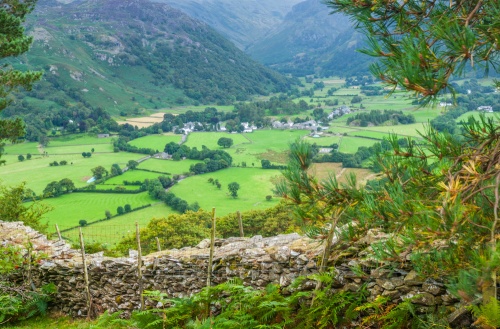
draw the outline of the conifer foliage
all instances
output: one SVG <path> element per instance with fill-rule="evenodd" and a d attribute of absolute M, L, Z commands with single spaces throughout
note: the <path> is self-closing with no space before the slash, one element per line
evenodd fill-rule
<path fill-rule="evenodd" d="M 31 12 L 34 8 L 36 0 L 7 0 L 2 2 L 0 9 L 0 59 L 4 59 L 23 54 L 28 50 L 33 38 L 25 35 L 25 31 L 23 25 L 26 15 Z M 10 92 L 20 87 L 30 90 L 32 83 L 41 78 L 41 72 L 36 72 L 30 71 L 24 72 L 16 70 L 9 65 L 3 63 L 0 67 L 0 112 L 12 101 L 8 97 Z M 24 124 L 20 118 L 12 120 L 0 120 L 0 145 L 3 140 L 15 141 L 19 137 L 24 135 Z"/>
<path fill-rule="evenodd" d="M 487 71 L 497 63 L 499 51 L 500 26 L 496 23 L 500 13 L 500 3 L 496 1 L 453 1 L 431 0 L 426 1 L 414 0 L 401 1 L 385 0 L 327 0 L 324 2 L 336 12 L 341 12 L 351 17 L 358 27 L 368 38 L 368 47 L 363 52 L 380 60 L 371 67 L 374 76 L 395 87 L 400 87 L 414 92 L 426 101 L 430 101 L 443 90 L 451 88 L 448 81 L 452 75 L 461 75 L 466 67 L 480 65 Z"/>

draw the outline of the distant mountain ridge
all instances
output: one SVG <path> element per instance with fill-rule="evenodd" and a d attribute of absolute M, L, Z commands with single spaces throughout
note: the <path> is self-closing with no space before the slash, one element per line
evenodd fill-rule
<path fill-rule="evenodd" d="M 308 74 L 318 74 L 323 76 L 336 75 L 349 75 L 366 73 L 370 58 L 357 52 L 356 49 L 362 48 L 363 38 L 361 34 L 357 33 L 348 18 L 340 14 L 330 15 L 330 9 L 320 0 L 305 0 L 271 1 L 244 0 L 236 2 L 231 0 L 153 0 L 168 3 L 205 22 L 226 36 L 233 42 L 256 60 L 280 71 L 301 76 Z"/>
<path fill-rule="evenodd" d="M 323 76 L 338 75 L 350 75 L 366 72 L 370 58 L 356 51 L 363 47 L 363 36 L 357 32 L 347 17 L 341 14 L 330 14 L 330 9 L 320 0 L 306 0 L 294 6 L 285 18 L 281 25 L 276 28 L 265 38 L 256 42 L 245 50 L 255 59 L 282 72 L 293 73 L 297 75 L 316 74 Z"/>
<path fill-rule="evenodd" d="M 244 49 L 258 40 L 263 38 L 273 29 L 280 25 L 295 4 L 299 3 L 304 0 L 241 0 L 237 1 L 231 0 L 152 0 L 154 1 L 168 4 L 185 12 L 191 16 L 205 22 L 225 36 L 241 49 Z"/>
<path fill-rule="evenodd" d="M 25 69 L 45 69 L 44 79 L 30 96 L 44 101 L 53 102 L 53 106 L 64 106 L 78 102 L 86 106 L 101 106 L 113 114 L 124 110 L 131 111 L 143 108 L 159 108 L 175 104 L 191 103 L 224 104 L 246 99 L 253 94 L 266 94 L 273 91 L 286 91 L 290 81 L 277 73 L 252 60 L 209 26 L 168 5 L 140 0 L 40 0 L 35 11 L 28 17 L 27 28 L 35 40 L 29 52 L 14 62 L 15 66 Z"/>

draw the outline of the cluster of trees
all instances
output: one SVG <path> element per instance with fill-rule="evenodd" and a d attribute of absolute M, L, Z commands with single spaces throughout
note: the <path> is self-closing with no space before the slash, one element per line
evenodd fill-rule
<path fill-rule="evenodd" d="M 304 100 L 300 100 L 297 104 L 292 99 L 283 94 L 279 96 L 274 96 L 266 101 L 259 101 L 248 103 L 239 103 L 235 104 L 235 110 L 238 114 L 238 118 L 243 122 L 251 122 L 265 126 L 265 122 L 264 117 L 268 115 L 297 115 L 310 109 L 309 105 Z"/>
<path fill-rule="evenodd" d="M 194 160 L 203 160 L 204 162 L 191 165 L 190 171 L 196 174 L 200 174 L 208 172 L 211 172 L 230 167 L 232 163 L 232 157 L 227 152 L 220 150 L 211 150 L 204 146 L 202 146 L 202 150 L 199 150 L 195 147 L 191 148 L 185 145 L 180 145 L 174 142 L 169 142 L 165 147 L 164 152 L 170 154 L 174 160 L 179 160 L 183 158 L 186 158 Z"/>
<path fill-rule="evenodd" d="M 363 85 L 360 87 L 361 93 L 362 93 L 367 96 L 373 96 L 382 95 L 386 93 L 384 90 L 385 89 L 381 86 L 371 85 Z"/>
<path fill-rule="evenodd" d="M 49 163 L 49 166 L 62 166 L 67 165 L 68 162 L 66 160 L 62 160 L 58 162 L 56 161 L 52 161 L 54 162 Z"/>
<path fill-rule="evenodd" d="M 222 186 L 218 179 L 209 178 L 208 181 L 210 183 L 214 185 L 219 189 L 221 189 L 221 185 Z"/>
<path fill-rule="evenodd" d="M 166 176 L 160 176 L 156 179 L 150 180 L 146 179 L 140 189 L 147 190 L 150 196 L 155 199 L 163 201 L 167 205 L 176 211 L 183 213 L 190 210 L 195 211 L 199 210 L 199 206 L 197 202 L 190 204 L 185 200 L 181 199 L 171 192 L 167 192 L 166 189 L 167 189 L 174 185 L 178 181 Z"/>
<path fill-rule="evenodd" d="M 90 158 L 92 155 L 92 153 L 90 152 L 82 152 L 82 156 L 85 158 Z"/>
<path fill-rule="evenodd" d="M 127 137 L 123 136 L 119 136 L 118 138 L 113 141 L 114 151 L 116 152 L 120 151 L 124 151 L 134 153 L 146 154 L 151 155 L 157 153 L 157 150 L 154 150 L 150 148 L 140 148 L 136 146 L 129 144 L 128 142 L 134 138 L 132 138 Z M 141 137 L 143 136 L 139 136 L 137 138 Z"/>
<path fill-rule="evenodd" d="M 372 162 L 367 164 L 363 164 L 364 161 L 374 157 L 378 153 L 392 149 L 391 142 L 388 140 L 382 140 L 369 147 L 363 146 L 359 147 L 355 154 L 338 152 L 338 145 L 335 144 L 331 152 L 327 154 L 318 155 L 318 147 L 315 145 L 312 146 L 312 162 L 329 162 L 342 163 L 343 168 L 356 168 L 369 167 L 375 171 L 380 171 L 380 167 L 377 166 L 377 162 Z M 397 139 L 398 145 L 404 146 L 408 145 L 408 139 Z"/>
<path fill-rule="evenodd" d="M 453 134 L 460 132 L 460 130 L 457 124 L 456 119 L 463 114 L 468 112 L 468 109 L 463 107 L 457 107 L 449 110 L 443 114 L 436 117 L 430 121 L 430 125 L 435 129 L 440 132 L 445 132 Z"/>
<path fill-rule="evenodd" d="M 65 193 L 68 193 L 72 191 L 76 188 L 72 180 L 68 179 L 69 178 L 65 178 L 58 181 L 53 181 L 48 184 L 44 189 L 43 192 L 43 196 L 46 197 L 56 197 L 61 195 Z"/>
<path fill-rule="evenodd" d="M 261 161 L 261 165 L 263 169 L 283 169 L 287 167 L 284 165 L 280 165 L 272 164 L 271 161 L 266 159 L 262 159 Z"/>
<path fill-rule="evenodd" d="M 176 126 L 182 127 L 184 123 L 191 122 L 196 122 L 201 125 L 195 127 L 195 130 L 204 131 L 210 131 L 217 130 L 219 126 L 219 122 L 235 119 L 238 115 L 234 112 L 220 112 L 215 108 L 211 107 L 207 107 L 202 111 L 197 112 L 189 110 L 185 113 L 182 113 L 176 116 L 169 113 L 165 114 L 162 122 L 157 126 L 164 131 L 172 131 L 173 127 Z"/>
<path fill-rule="evenodd" d="M 411 114 L 405 114 L 401 111 L 387 110 L 382 111 L 378 110 L 372 110 L 368 113 L 358 113 L 354 116 L 347 118 L 347 124 L 353 124 L 357 123 L 360 127 L 365 127 L 371 124 L 376 125 L 374 126 L 382 125 L 388 122 L 393 125 L 400 124 L 408 124 L 415 123 L 415 117 Z"/>
<path fill-rule="evenodd" d="M 126 213 L 128 213 L 132 211 L 132 208 L 130 204 L 126 204 L 123 206 L 118 206 L 117 209 L 117 213 L 118 215 L 122 215 Z"/>

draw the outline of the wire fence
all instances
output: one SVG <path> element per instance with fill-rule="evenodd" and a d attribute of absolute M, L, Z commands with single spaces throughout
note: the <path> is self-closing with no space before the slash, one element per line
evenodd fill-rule
<path fill-rule="evenodd" d="M 191 261 L 180 261 L 186 257 L 189 250 L 170 251 L 167 255 L 160 257 L 148 257 L 146 265 L 142 253 L 143 248 L 151 250 L 151 239 L 147 241 L 142 241 L 139 224 L 132 225 L 128 224 L 118 225 L 104 223 L 87 227 L 71 228 L 60 228 L 56 225 L 56 232 L 53 236 L 61 240 L 66 239 L 72 242 L 74 248 L 80 251 L 82 264 L 82 274 L 77 280 L 84 283 L 79 285 L 84 296 L 88 316 L 92 315 L 93 305 L 96 295 L 96 283 L 115 282 L 117 277 L 132 286 L 123 291 L 115 291 L 115 297 L 126 292 L 133 295 L 137 308 L 145 309 L 144 291 L 169 286 L 182 295 L 187 295 L 202 288 L 225 282 L 236 277 L 243 278 L 252 282 L 261 282 L 256 285 L 266 285 L 271 282 L 283 283 L 284 277 L 289 284 L 295 276 L 320 270 L 318 263 L 311 267 L 311 263 L 306 259 L 298 257 L 293 262 L 289 259 L 279 260 L 269 258 L 259 259 L 258 255 L 250 254 L 246 257 L 214 258 L 216 227 L 215 209 L 212 210 L 212 217 L 210 243 L 205 243 L 202 252 L 193 252 Z M 95 243 L 113 245 L 125 237 L 129 237 L 129 245 L 134 245 L 135 250 L 126 263 L 117 261 L 111 266 L 96 266 L 95 258 L 88 257 L 89 245 Z M 241 216 L 237 216 L 240 228 L 240 236 L 244 235 Z M 160 240 L 156 238 L 156 250 L 162 250 Z M 72 285 L 63 281 L 62 285 Z M 209 247 L 209 254 L 205 251 Z"/>

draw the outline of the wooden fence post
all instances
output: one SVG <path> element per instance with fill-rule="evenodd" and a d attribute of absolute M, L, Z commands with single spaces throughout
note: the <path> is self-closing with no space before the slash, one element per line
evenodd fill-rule
<path fill-rule="evenodd" d="M 136 238 L 138 250 L 137 266 L 138 268 L 138 281 L 140 297 L 140 309 L 144 311 L 144 299 L 143 292 L 142 271 L 142 252 L 140 240 L 140 236 L 139 225 L 137 221 L 136 224 Z"/>
<path fill-rule="evenodd" d="M 244 237 L 244 233 L 242 220 L 241 213 L 240 211 L 237 211 L 239 225 L 240 237 Z"/>
<path fill-rule="evenodd" d="M 58 224 L 55 224 L 56 231 L 58 235 L 59 241 L 63 240 L 62 239 L 61 233 L 59 229 Z"/>
<path fill-rule="evenodd" d="M 216 221 L 215 212 L 215 208 L 213 208 L 212 211 L 212 218 L 211 237 L 210 250 L 208 263 L 207 276 L 207 288 L 211 288 L 212 274 L 212 266 L 214 249 L 215 243 Z M 210 291 L 208 291 L 207 310 L 207 316 L 211 316 L 210 308 L 211 300 Z"/>
<path fill-rule="evenodd" d="M 161 251 L 161 247 L 160 242 L 158 237 L 155 237 L 156 242 L 157 246 L 157 251 L 159 252 Z"/>
<path fill-rule="evenodd" d="M 85 284 L 86 297 L 87 301 L 87 319 L 90 319 L 91 317 L 92 298 L 89 287 L 89 280 L 86 261 L 85 252 L 85 248 L 82 230 L 81 231 L 81 226 L 79 229 L 79 234 L 81 251 L 83 267 Z"/>

